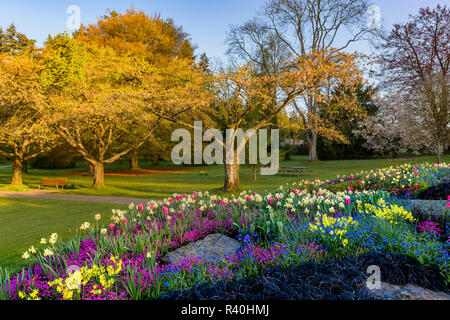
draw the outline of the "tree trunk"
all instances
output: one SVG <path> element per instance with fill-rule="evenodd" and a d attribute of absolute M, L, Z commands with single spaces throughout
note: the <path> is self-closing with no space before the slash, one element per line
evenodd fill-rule
<path fill-rule="evenodd" d="M 227 153 L 224 153 L 225 180 L 223 190 L 224 191 L 226 192 L 234 190 L 239 190 L 240 188 L 239 171 L 239 160 L 238 156 L 237 151 L 233 151 L 233 162 L 235 163 L 229 164 L 227 162 Z"/>
<path fill-rule="evenodd" d="M 223 191 L 227 191 L 238 190 L 240 189 L 239 172 L 239 165 L 240 164 L 237 163 L 233 164 L 225 164 L 225 181 Z"/>
<path fill-rule="evenodd" d="M 437 149 L 436 151 L 437 159 L 437 163 L 440 163 L 441 161 L 441 146 L 440 139 L 437 140 L 437 146 L 436 144 Z"/>
<path fill-rule="evenodd" d="M 104 186 L 104 164 L 101 162 L 96 162 L 93 167 L 94 167 L 94 173 L 93 188 L 100 188 Z"/>
<path fill-rule="evenodd" d="M 257 181 L 257 165 L 253 165 L 253 181 Z"/>
<path fill-rule="evenodd" d="M 13 174 L 12 179 L 11 186 L 20 186 L 23 184 L 22 179 L 22 175 L 23 165 L 22 160 L 18 158 L 14 158 L 12 162 Z"/>
<path fill-rule="evenodd" d="M 87 162 L 88 168 L 88 175 L 92 177 L 94 177 L 94 165 L 89 162 Z"/>
<path fill-rule="evenodd" d="M 310 132 L 307 132 L 307 140 L 309 152 L 309 161 L 317 161 L 319 160 L 317 154 L 317 132 L 312 131 L 308 131 Z"/>
<path fill-rule="evenodd" d="M 28 173 L 28 164 L 27 160 L 23 160 L 25 161 L 22 161 L 22 172 L 24 173 Z"/>
<path fill-rule="evenodd" d="M 130 169 L 139 169 L 139 161 L 138 154 L 137 150 L 135 150 L 130 153 L 130 160 L 129 158 L 130 165 Z"/>
<path fill-rule="evenodd" d="M 159 156 L 158 152 L 154 152 L 152 155 L 152 166 L 156 166 L 159 165 Z"/>

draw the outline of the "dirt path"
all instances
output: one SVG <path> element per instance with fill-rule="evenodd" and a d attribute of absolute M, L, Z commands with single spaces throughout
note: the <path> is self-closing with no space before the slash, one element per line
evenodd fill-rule
<path fill-rule="evenodd" d="M 97 202 L 117 204 L 128 204 L 132 203 L 139 204 L 144 204 L 151 199 L 147 199 L 137 198 L 121 197 L 101 196 L 79 195 L 69 194 L 64 194 L 60 193 L 50 190 L 32 190 L 34 191 L 20 192 L 4 191 L 0 192 L 0 197 L 16 198 L 31 199 L 42 199 L 59 200 L 70 201 L 93 202 Z"/>

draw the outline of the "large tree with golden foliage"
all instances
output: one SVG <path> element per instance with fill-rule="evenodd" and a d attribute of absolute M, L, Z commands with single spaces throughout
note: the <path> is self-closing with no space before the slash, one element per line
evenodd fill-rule
<path fill-rule="evenodd" d="M 145 143 L 153 133 L 159 122 L 159 117 L 155 113 L 171 118 L 181 113 L 192 111 L 206 103 L 202 75 L 185 59 L 177 59 L 164 66 L 148 62 L 142 56 L 128 55 L 120 55 L 110 48 L 93 44 L 82 44 L 63 35 L 58 42 L 49 42 L 46 49 L 44 63 L 56 69 L 49 73 L 49 107 L 41 110 L 51 118 L 51 123 L 56 132 L 80 154 L 94 169 L 94 189 L 104 185 L 104 165 L 114 162 Z M 55 75 L 54 80 L 65 84 L 51 90 L 52 75 Z M 61 73 L 70 78 L 70 82 L 62 81 Z M 62 61 L 65 61 L 73 67 L 66 67 Z"/>
<path fill-rule="evenodd" d="M 176 26 L 172 19 L 164 19 L 158 14 L 150 16 L 142 11 L 138 11 L 133 8 L 123 13 L 113 11 L 109 11 L 104 15 L 98 19 L 96 23 L 81 27 L 78 31 L 74 33 L 74 38 L 80 42 L 110 48 L 119 56 L 130 56 L 141 57 L 147 62 L 152 64 L 162 66 L 167 64 L 170 69 L 170 64 L 176 59 L 182 59 L 194 63 L 194 48 L 190 41 L 188 34 L 184 32 L 182 26 Z M 136 149 L 129 153 L 130 161 L 130 168 L 138 168 L 138 155 L 143 151 Z M 158 144 L 158 140 L 159 133 L 168 130 L 166 128 L 154 132 L 155 136 L 149 138 L 155 148 Z M 168 123 L 162 124 L 167 127 Z"/>
<path fill-rule="evenodd" d="M 39 77 L 42 67 L 37 59 L 29 54 L 19 53 L 21 54 L 4 54 L 0 55 L 0 155 L 12 161 L 13 172 L 12 185 L 17 186 L 22 185 L 22 167 L 24 162 L 35 157 L 44 152 L 54 145 L 56 139 L 47 124 L 47 119 L 35 110 L 45 107 L 45 101 L 44 94 Z"/>

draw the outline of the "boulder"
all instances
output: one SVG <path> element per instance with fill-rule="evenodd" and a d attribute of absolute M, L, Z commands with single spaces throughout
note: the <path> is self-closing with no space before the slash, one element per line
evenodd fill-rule
<path fill-rule="evenodd" d="M 188 257 L 193 257 L 200 258 L 208 262 L 211 262 L 235 254 L 240 247 L 240 242 L 225 235 L 217 233 L 218 234 L 210 234 L 200 241 L 192 242 L 169 253 L 162 258 L 163 263 L 169 263 L 173 264 L 179 261 L 181 261 Z"/>

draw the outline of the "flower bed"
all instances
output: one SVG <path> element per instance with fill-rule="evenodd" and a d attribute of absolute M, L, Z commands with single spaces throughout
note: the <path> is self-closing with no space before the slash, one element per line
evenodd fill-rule
<path fill-rule="evenodd" d="M 315 263 L 363 254 L 394 252 L 410 257 L 424 265 L 433 266 L 439 270 L 443 281 L 449 282 L 449 227 L 443 230 L 420 221 L 413 216 L 402 199 L 392 196 L 399 194 L 398 189 L 420 190 L 449 173 L 449 165 L 422 164 L 414 166 L 406 165 L 368 172 L 364 183 L 349 179 L 325 186 L 321 181 L 305 181 L 280 188 L 272 193 L 260 194 L 249 191 L 242 192 L 238 197 L 227 198 L 200 192 L 191 194 L 175 195 L 168 199 L 129 206 L 128 210 L 113 210 L 112 221 L 103 221 L 101 215 L 95 215 L 95 223 L 84 222 L 77 234 L 69 241 L 61 241 L 56 233 L 24 253 L 23 258 L 30 261 L 30 267 L 14 275 L 2 271 L 0 282 L 0 299 L 152 299 L 176 291 L 188 290 L 194 286 L 239 281 L 274 269 L 278 270 L 308 263 Z M 180 246 L 218 232 L 233 236 L 242 242 L 239 252 L 222 260 L 207 262 L 199 258 L 188 258 L 175 264 L 162 264 L 161 257 Z M 353 182 L 365 187 L 352 187 Z M 361 173 L 349 177 L 362 177 Z"/>

